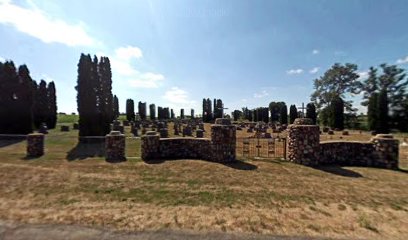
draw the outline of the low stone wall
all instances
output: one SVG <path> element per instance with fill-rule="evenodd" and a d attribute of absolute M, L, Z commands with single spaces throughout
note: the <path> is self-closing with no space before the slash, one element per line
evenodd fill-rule
<path fill-rule="evenodd" d="M 211 160 L 211 143 L 210 139 L 202 138 L 199 139 L 191 137 L 185 138 L 168 138 L 160 139 L 159 146 L 159 157 L 163 159 L 196 159 Z"/>
<path fill-rule="evenodd" d="M 311 125 L 311 120 L 307 119 L 296 119 L 293 124 L 288 127 L 288 154 L 287 158 L 291 161 L 300 164 L 310 166 L 333 164 L 352 166 L 356 166 L 377 167 L 391 169 L 398 169 L 399 145 L 399 141 L 391 135 L 385 134 L 381 134 L 377 135 L 368 142 L 355 142 L 341 141 L 319 142 L 319 127 L 315 125 Z"/>
<path fill-rule="evenodd" d="M 357 166 L 371 166 L 374 158 L 374 145 L 369 142 L 357 142 L 335 141 L 325 142 L 320 143 L 320 150 L 318 160 L 319 158 L 319 164 L 323 165 L 336 164 L 340 165 Z"/>
<path fill-rule="evenodd" d="M 377 135 L 376 137 L 372 138 L 370 142 L 352 142 L 340 141 L 324 142 L 320 143 L 319 164 L 323 165 L 328 164 L 334 164 L 352 166 L 358 166 L 375 167 L 391 169 L 398 169 L 399 141 L 389 136 L 384 137 L 384 135 Z"/>
<path fill-rule="evenodd" d="M 211 139 L 203 138 L 195 138 L 191 137 L 181 138 L 164 138 L 160 139 L 160 136 L 154 132 L 147 132 L 141 139 L 141 150 L 142 159 L 145 161 L 160 159 L 200 159 L 223 163 L 230 162 L 235 160 L 236 136 L 236 127 L 232 125 L 229 119 L 217 119 L 215 124 L 211 126 Z"/>

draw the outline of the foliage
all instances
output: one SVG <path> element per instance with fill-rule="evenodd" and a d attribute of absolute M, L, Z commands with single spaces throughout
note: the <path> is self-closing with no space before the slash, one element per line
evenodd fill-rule
<path fill-rule="evenodd" d="M 379 94 L 378 96 L 377 105 L 378 116 L 377 121 L 377 125 L 376 129 L 377 133 L 388 133 L 389 131 L 389 127 L 388 122 L 389 124 L 388 113 L 388 98 L 386 89 L 382 89 Z"/>
<path fill-rule="evenodd" d="M 184 113 L 184 109 L 180 109 L 180 119 L 184 119 L 185 117 Z"/>
<path fill-rule="evenodd" d="M 308 103 L 306 107 L 306 118 L 308 118 L 312 119 L 314 125 L 315 123 L 316 125 L 317 120 L 317 116 L 316 109 L 315 105 L 312 103 Z"/>
<path fill-rule="evenodd" d="M 134 105 L 134 101 L 131 99 L 127 99 L 126 102 L 126 119 L 129 121 L 134 121 L 135 119 Z"/>
<path fill-rule="evenodd" d="M 287 105 L 283 102 L 270 102 L 269 104 L 270 118 L 271 122 L 279 122 L 280 120 L 281 108 Z"/>
<path fill-rule="evenodd" d="M 156 118 L 156 108 L 155 104 L 150 104 L 149 107 L 150 116 L 150 120 L 155 120 Z"/>
<path fill-rule="evenodd" d="M 378 107 L 377 109 L 378 101 L 378 93 L 374 92 L 369 98 L 367 110 L 367 119 L 368 129 L 372 131 L 376 130 L 378 125 Z"/>
<path fill-rule="evenodd" d="M 343 98 L 337 97 L 333 99 L 329 107 L 330 109 L 329 122 L 329 126 L 332 128 L 336 129 L 340 129 L 340 130 L 344 129 L 344 103 L 342 99 Z"/>
<path fill-rule="evenodd" d="M 143 102 L 139 101 L 138 104 L 138 113 L 140 117 L 141 120 L 146 120 L 147 113 L 146 112 L 146 102 Z"/>
<path fill-rule="evenodd" d="M 212 104 L 210 99 L 209 98 L 205 99 L 204 97 L 203 102 L 203 115 L 202 113 L 203 122 L 209 122 L 213 119 L 212 116 L 213 115 L 212 108 Z"/>
<path fill-rule="evenodd" d="M 114 115 L 114 109 L 111 90 L 112 90 L 112 86 L 110 62 L 107 57 L 101 57 L 99 63 L 96 55 L 92 61 L 90 54 L 86 55 L 82 53 L 78 65 L 78 77 L 76 89 L 77 91 L 77 101 L 79 117 L 79 136 L 105 136 L 110 130 L 109 126 L 115 116 L 119 116 L 117 111 Z"/>
<path fill-rule="evenodd" d="M 289 111 L 289 123 L 292 124 L 293 124 L 294 121 L 297 117 L 298 119 L 298 113 L 297 109 L 295 105 L 291 105 Z"/>
<path fill-rule="evenodd" d="M 280 123 L 283 124 L 287 124 L 288 122 L 288 112 L 286 104 L 283 104 L 280 109 L 279 120 Z"/>

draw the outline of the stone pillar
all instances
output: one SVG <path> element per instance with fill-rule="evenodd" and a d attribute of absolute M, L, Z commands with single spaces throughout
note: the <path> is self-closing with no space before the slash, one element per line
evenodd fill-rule
<path fill-rule="evenodd" d="M 161 128 L 160 131 L 160 138 L 168 138 L 168 129 L 166 128 Z"/>
<path fill-rule="evenodd" d="M 319 164 L 319 140 L 320 142 L 319 133 L 319 128 L 317 125 L 313 125 L 313 120 L 306 118 L 297 118 L 292 125 L 289 125 L 288 130 L 287 153 L 287 159 L 292 162 L 304 165 L 311 166 L 315 166 Z"/>
<path fill-rule="evenodd" d="M 160 157 L 159 151 L 160 145 L 160 137 L 156 132 L 152 131 L 148 131 L 146 134 L 141 137 L 141 154 L 142 160 L 146 162 L 147 161 L 157 159 Z"/>
<path fill-rule="evenodd" d="M 196 137 L 199 138 L 203 138 L 204 136 L 204 131 L 200 129 L 197 129 L 196 132 Z"/>
<path fill-rule="evenodd" d="M 236 126 L 232 125 L 230 119 L 219 118 L 215 120 L 215 124 L 211 126 L 211 145 L 212 153 L 211 160 L 215 162 L 222 162 L 222 163 L 235 161 L 236 153 Z"/>
<path fill-rule="evenodd" d="M 40 156 L 44 155 L 44 134 L 40 133 L 34 133 L 32 134 L 28 134 L 27 137 L 27 157 L 31 158 L 36 157 L 40 157 Z"/>
<path fill-rule="evenodd" d="M 378 157 L 374 160 L 373 160 L 372 164 L 374 167 L 378 167 L 390 169 L 399 169 L 399 140 L 393 138 L 392 134 L 378 134 L 370 140 L 373 143 L 375 152 L 374 155 Z"/>
<path fill-rule="evenodd" d="M 107 136 L 106 134 L 105 145 L 105 159 L 108 161 L 122 161 L 126 160 L 125 153 L 125 136 L 118 131 L 111 131 Z"/>

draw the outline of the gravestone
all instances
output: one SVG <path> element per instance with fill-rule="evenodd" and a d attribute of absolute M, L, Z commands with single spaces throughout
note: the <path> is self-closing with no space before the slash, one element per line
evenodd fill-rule
<path fill-rule="evenodd" d="M 108 161 L 122 161 L 126 160 L 125 153 L 125 137 L 121 132 L 117 131 L 111 131 L 107 136 L 106 134 L 105 143 L 105 159 Z"/>
<path fill-rule="evenodd" d="M 60 127 L 60 131 L 63 132 L 69 132 L 70 130 L 69 126 L 63 125 Z"/>
<path fill-rule="evenodd" d="M 196 132 L 196 137 L 199 138 L 203 138 L 204 136 L 204 131 L 200 129 L 197 129 Z"/>
<path fill-rule="evenodd" d="M 34 133 L 32 134 L 28 134 L 27 137 L 27 157 L 39 157 L 43 155 L 44 155 L 44 134 L 40 133 Z"/>

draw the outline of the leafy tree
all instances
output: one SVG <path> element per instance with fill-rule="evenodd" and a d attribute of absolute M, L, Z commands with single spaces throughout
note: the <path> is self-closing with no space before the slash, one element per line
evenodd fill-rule
<path fill-rule="evenodd" d="M 243 114 L 242 111 L 238 110 L 234 110 L 232 114 L 234 121 L 239 121 L 237 120 L 241 118 Z"/>
<path fill-rule="evenodd" d="M 291 105 L 289 111 L 289 120 L 290 124 L 294 124 L 293 123 L 296 118 L 298 118 L 298 113 L 297 109 L 295 105 Z"/>
<path fill-rule="evenodd" d="M 127 99 L 126 102 L 126 117 L 128 121 L 134 121 L 135 119 L 134 102 L 132 99 Z"/>
<path fill-rule="evenodd" d="M 349 93 L 353 94 L 357 94 L 361 91 L 362 85 L 358 80 L 359 76 L 356 71 L 357 71 L 357 65 L 353 64 L 347 63 L 343 65 L 336 63 L 319 78 L 314 80 L 314 91 L 311 96 L 312 101 L 319 110 L 327 106 L 334 100 L 340 98 L 345 100 L 345 94 Z M 351 100 L 348 105 L 346 103 L 346 107 L 351 107 Z"/>
<path fill-rule="evenodd" d="M 314 125 L 315 123 L 316 125 L 317 118 L 316 109 L 314 104 L 312 103 L 308 103 L 306 107 L 306 118 L 308 118 L 312 119 Z"/>

